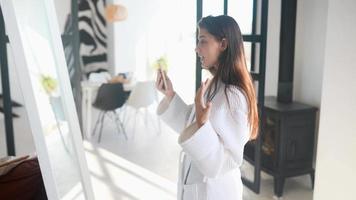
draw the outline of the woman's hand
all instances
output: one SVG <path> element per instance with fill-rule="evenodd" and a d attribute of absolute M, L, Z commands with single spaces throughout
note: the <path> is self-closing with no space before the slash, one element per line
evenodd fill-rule
<path fill-rule="evenodd" d="M 203 84 L 203 81 L 197 92 L 195 99 L 196 120 L 196 121 L 199 128 L 202 126 L 207 122 L 209 118 L 212 105 L 212 103 L 210 102 L 205 102 L 204 95 L 209 85 L 209 79 L 207 79 Z"/>
<path fill-rule="evenodd" d="M 175 93 L 173 89 L 172 83 L 170 79 L 168 77 L 165 71 L 159 69 L 157 73 L 156 84 L 156 88 L 162 93 L 167 97 L 165 98 L 172 99 L 174 97 Z M 163 79 L 164 78 L 166 79 L 166 88 L 165 88 Z M 161 74 L 164 73 L 164 77 Z"/>

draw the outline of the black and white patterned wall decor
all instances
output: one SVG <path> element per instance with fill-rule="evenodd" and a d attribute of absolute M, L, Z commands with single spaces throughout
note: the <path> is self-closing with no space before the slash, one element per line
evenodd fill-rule
<path fill-rule="evenodd" d="M 88 74 L 91 72 L 102 71 L 108 71 L 107 50 L 107 34 L 105 14 L 105 10 L 106 0 L 80 0 L 79 3 L 79 14 L 78 12 L 79 20 L 80 46 L 80 54 L 83 66 L 83 73 Z"/>

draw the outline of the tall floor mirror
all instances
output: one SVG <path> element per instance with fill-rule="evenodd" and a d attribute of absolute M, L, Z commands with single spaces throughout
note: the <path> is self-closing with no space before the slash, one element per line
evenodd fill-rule
<path fill-rule="evenodd" d="M 93 191 L 91 187 L 87 165 L 82 144 L 80 128 L 72 92 L 64 53 L 53 0 L 0 0 L 10 46 L 15 64 L 17 75 L 18 76 L 35 145 L 48 198 L 49 199 L 93 199 Z"/>

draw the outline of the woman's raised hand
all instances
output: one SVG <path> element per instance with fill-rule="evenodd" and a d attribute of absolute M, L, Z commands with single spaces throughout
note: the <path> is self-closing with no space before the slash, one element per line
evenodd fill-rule
<path fill-rule="evenodd" d="M 156 88 L 168 98 L 171 99 L 175 94 L 175 93 L 173 89 L 172 83 L 171 81 L 164 70 L 158 69 L 156 81 Z M 164 80 L 165 78 L 165 82 Z"/>
<path fill-rule="evenodd" d="M 207 79 L 204 83 L 203 81 L 197 92 L 195 99 L 196 118 L 196 121 L 199 127 L 203 126 L 208 120 L 209 118 L 212 105 L 212 103 L 210 102 L 206 102 L 204 95 L 209 85 L 209 79 Z"/>

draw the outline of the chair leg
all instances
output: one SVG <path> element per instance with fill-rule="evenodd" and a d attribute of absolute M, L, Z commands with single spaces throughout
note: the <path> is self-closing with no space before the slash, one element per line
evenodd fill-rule
<path fill-rule="evenodd" d="M 149 116 L 145 118 L 147 118 L 147 122 L 148 122 L 148 117 L 149 117 L 153 125 L 153 127 L 158 129 L 158 131 L 157 136 L 161 135 L 161 123 L 159 118 L 156 114 L 157 118 L 156 116 L 157 120 L 157 126 L 156 128 L 155 122 L 156 124 L 154 117 L 151 115 L 150 114 L 147 109 L 146 107 L 146 115 Z M 147 128 L 147 123 L 146 125 Z"/>
<path fill-rule="evenodd" d="M 135 137 L 135 133 L 136 129 L 135 131 L 136 126 L 137 116 L 139 110 L 137 109 L 136 109 L 134 123 L 133 130 L 132 135 L 133 133 L 133 140 Z"/>
<path fill-rule="evenodd" d="M 145 127 L 148 128 L 148 111 L 146 107 L 145 109 L 145 121 L 144 119 L 145 123 Z"/>
<path fill-rule="evenodd" d="M 161 135 L 161 124 L 159 116 L 156 115 L 157 117 L 156 116 L 157 120 L 157 126 L 158 124 L 157 128 L 156 125 L 153 125 L 153 127 L 158 129 L 158 131 L 157 136 Z M 146 115 L 147 115 L 149 116 L 151 121 L 152 121 L 152 124 L 155 124 L 156 123 L 154 117 L 151 115 L 150 114 L 147 109 L 146 107 Z M 148 117 L 145 118 L 147 118 L 147 122 L 148 122 Z M 147 128 L 147 123 L 146 125 Z"/>
<path fill-rule="evenodd" d="M 125 128 L 120 119 L 120 117 L 116 111 L 115 109 L 114 112 L 116 120 L 116 127 L 119 133 L 120 133 L 120 129 L 121 127 L 122 133 L 127 141 L 127 138 L 128 140 L 125 130 Z M 119 124 L 119 125 L 117 124 L 118 122 Z M 119 126 L 120 124 L 120 127 Z"/>
<path fill-rule="evenodd" d="M 117 116 L 118 116 L 117 119 L 119 120 L 120 124 L 121 127 L 124 132 L 124 125 L 123 125 L 125 121 L 124 122 L 125 114 L 125 109 L 126 108 L 122 107 L 120 108 L 119 108 Z M 121 118 L 121 114 L 122 116 L 122 121 Z M 116 110 L 115 112 L 117 112 Z"/>
<path fill-rule="evenodd" d="M 159 132 L 158 131 L 158 136 L 160 136 L 162 132 L 161 120 L 159 116 L 157 115 L 156 114 L 157 119 Z M 159 104 L 158 95 L 156 92 L 156 99 L 155 97 L 156 103 L 157 107 Z"/>
<path fill-rule="evenodd" d="M 98 143 L 100 143 L 101 139 L 103 126 L 106 113 L 106 111 L 105 111 L 102 116 L 100 129 L 98 139 Z"/>
<path fill-rule="evenodd" d="M 158 130 L 158 135 L 161 135 L 162 132 L 161 121 L 159 117 L 160 116 L 157 116 L 158 126 L 159 132 Z"/>
<path fill-rule="evenodd" d="M 158 115 L 154 115 L 156 116 L 157 124 L 157 128 L 156 125 L 153 126 L 158 129 L 157 136 L 161 135 L 161 123 L 160 119 Z M 155 123 L 155 121 L 154 116 L 153 118 L 151 114 L 151 120 Z"/>
<path fill-rule="evenodd" d="M 118 125 L 118 119 L 116 118 L 119 118 L 115 115 L 117 115 L 116 111 L 113 111 L 115 116 L 115 120 L 114 118 L 115 122 L 115 125 L 117 129 L 118 134 L 120 134 L 120 127 Z"/>
<path fill-rule="evenodd" d="M 120 135 L 120 130 L 121 132 L 120 128 L 117 123 L 117 119 L 118 117 L 117 116 L 118 112 L 117 114 L 116 110 L 111 111 L 113 112 L 114 118 L 113 120 L 115 120 L 115 124 L 117 131 L 118 135 Z"/>
<path fill-rule="evenodd" d="M 100 120 L 101 120 L 101 119 L 103 112 L 104 111 L 100 111 L 99 114 L 99 115 L 96 121 L 95 126 L 92 132 L 92 136 L 94 136 L 98 125 Z"/>
<path fill-rule="evenodd" d="M 123 117 L 122 120 L 123 118 L 122 122 L 125 123 L 126 121 L 126 117 L 127 113 L 126 115 L 127 111 L 127 107 L 128 106 L 124 105 L 123 106 L 121 109 L 121 113 L 123 113 Z"/>

